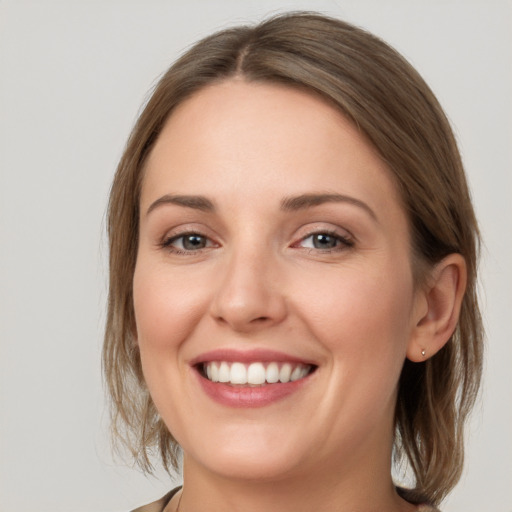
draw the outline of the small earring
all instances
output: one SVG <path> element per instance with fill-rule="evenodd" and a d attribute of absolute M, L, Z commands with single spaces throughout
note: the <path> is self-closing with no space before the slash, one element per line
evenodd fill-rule
<path fill-rule="evenodd" d="M 426 350 L 424 349 L 421 350 L 421 354 L 424 358 L 426 355 Z"/>

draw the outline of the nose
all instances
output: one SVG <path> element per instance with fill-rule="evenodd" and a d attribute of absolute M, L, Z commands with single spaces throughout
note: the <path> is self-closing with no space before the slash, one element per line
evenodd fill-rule
<path fill-rule="evenodd" d="M 219 284 L 211 304 L 211 314 L 217 322 L 229 326 L 234 330 L 240 332 L 249 332 L 281 323 L 287 315 L 287 305 L 286 298 L 278 277 L 279 271 L 269 255 L 257 254 L 256 250 L 249 253 L 233 255 L 229 260 L 224 262 L 226 268 L 218 277 Z"/>

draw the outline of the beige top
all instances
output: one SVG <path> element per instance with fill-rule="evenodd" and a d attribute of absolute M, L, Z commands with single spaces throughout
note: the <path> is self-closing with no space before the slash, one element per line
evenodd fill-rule
<path fill-rule="evenodd" d="M 168 493 L 160 499 L 151 503 L 138 508 L 131 512 L 163 512 L 165 506 L 169 503 L 172 498 L 182 487 L 177 487 Z M 428 505 L 419 505 L 416 512 L 441 512 L 435 508 Z"/>
<path fill-rule="evenodd" d="M 163 512 L 164 508 L 169 503 L 172 498 L 181 488 L 181 486 L 174 489 L 168 493 L 160 499 L 149 504 L 145 505 L 133 510 L 132 512 Z"/>

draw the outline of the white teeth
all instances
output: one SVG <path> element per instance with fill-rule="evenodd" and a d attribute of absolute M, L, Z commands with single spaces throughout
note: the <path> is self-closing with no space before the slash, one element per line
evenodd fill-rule
<path fill-rule="evenodd" d="M 277 363 L 272 362 L 267 366 L 266 373 L 266 382 L 269 383 L 277 383 L 279 380 L 279 367 Z"/>
<path fill-rule="evenodd" d="M 255 362 L 247 365 L 240 362 L 232 362 L 221 361 L 206 363 L 202 366 L 206 377 L 213 382 L 227 383 L 239 385 L 261 386 L 266 384 L 283 383 L 292 382 L 306 377 L 312 369 L 311 365 L 272 362 L 265 364 L 261 362 Z"/>
<path fill-rule="evenodd" d="M 230 381 L 230 370 L 229 365 L 225 362 L 221 362 L 220 364 L 218 376 L 218 381 L 224 383 L 226 383 Z"/>
<path fill-rule="evenodd" d="M 290 379 L 291 381 L 295 381 L 301 378 L 302 373 L 302 369 L 299 367 L 295 367 L 291 374 Z"/>
<path fill-rule="evenodd" d="M 247 371 L 245 365 L 241 363 L 234 363 L 231 365 L 230 376 L 230 382 L 233 384 L 247 384 Z"/>
<path fill-rule="evenodd" d="M 210 377 L 213 382 L 218 382 L 219 378 L 219 371 L 218 364 L 216 363 L 212 363 L 210 366 L 211 377 Z"/>
<path fill-rule="evenodd" d="M 254 385 L 264 384 L 266 380 L 266 372 L 265 368 L 262 363 L 251 363 L 248 368 L 247 373 L 247 383 Z"/>
<path fill-rule="evenodd" d="M 281 383 L 285 383 L 290 381 L 291 371 L 292 373 L 292 368 L 290 364 L 286 363 L 281 368 L 279 374 L 279 379 Z"/>

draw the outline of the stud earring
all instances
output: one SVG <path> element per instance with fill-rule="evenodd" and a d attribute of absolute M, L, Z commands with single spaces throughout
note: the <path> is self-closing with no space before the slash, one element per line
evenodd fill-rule
<path fill-rule="evenodd" d="M 426 350 L 424 349 L 421 350 L 421 354 L 424 358 L 426 354 Z"/>

